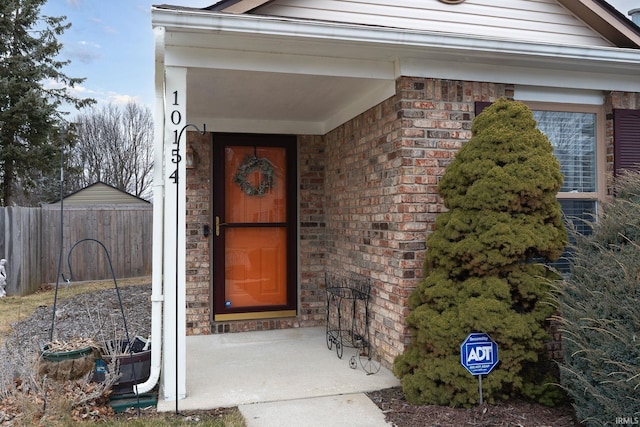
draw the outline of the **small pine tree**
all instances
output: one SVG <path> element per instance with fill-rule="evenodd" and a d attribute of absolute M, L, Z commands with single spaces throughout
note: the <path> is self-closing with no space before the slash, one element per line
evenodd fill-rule
<path fill-rule="evenodd" d="M 558 298 L 563 337 L 563 362 L 561 366 L 562 384 L 573 401 L 577 417 L 587 425 L 594 426 L 637 423 L 640 413 L 640 304 L 640 177 L 639 173 L 629 173 L 616 179 L 616 198 L 602 207 L 602 213 L 589 236 L 575 236 L 576 242 L 572 249 L 571 274 L 565 282 L 558 285 Z M 624 421 L 616 422 L 621 417 Z"/>
<path fill-rule="evenodd" d="M 412 342 L 394 364 L 394 372 L 401 380 L 405 395 L 413 404 L 433 404 L 457 406 L 469 406 L 479 401 L 478 382 L 460 363 L 460 344 L 470 332 L 486 332 L 498 343 L 500 364 L 483 382 L 483 390 L 489 401 L 501 400 L 518 395 L 538 397 L 546 392 L 538 369 L 546 337 L 544 322 L 555 310 L 546 300 L 549 293 L 548 269 L 532 260 L 543 258 L 555 261 L 567 246 L 567 235 L 556 195 L 561 187 L 562 175 L 549 140 L 537 128 L 531 111 L 522 103 L 500 99 L 475 118 L 472 128 L 473 137 L 459 152 L 440 182 L 439 191 L 448 210 L 438 216 L 434 233 L 428 237 L 425 264 L 425 277 L 409 298 L 410 313 L 407 322 L 412 333 Z"/>

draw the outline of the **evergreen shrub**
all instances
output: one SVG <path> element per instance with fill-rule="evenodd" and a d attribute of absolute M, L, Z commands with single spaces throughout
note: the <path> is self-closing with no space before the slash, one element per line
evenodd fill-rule
<path fill-rule="evenodd" d="M 478 380 L 460 364 L 460 345 L 470 332 L 487 332 L 498 345 L 500 364 L 483 379 L 484 397 L 490 402 L 521 396 L 552 399 L 560 393 L 558 387 L 549 386 L 542 364 L 546 335 L 543 323 L 555 312 L 550 300 L 548 269 L 533 260 L 544 258 L 555 261 L 567 246 L 567 235 L 556 194 L 561 187 L 562 175 L 549 140 L 537 128 L 531 111 L 522 103 L 502 99 L 495 102 L 474 120 L 471 139 L 461 148 L 440 182 L 439 191 L 448 210 L 438 215 L 433 233 L 428 237 L 423 279 L 409 298 L 410 313 L 406 321 L 412 334 L 412 341 L 394 363 L 394 373 L 400 378 L 405 396 L 411 403 L 459 406 L 471 406 L 479 401 Z"/>
<path fill-rule="evenodd" d="M 592 234 L 587 236 L 576 236 L 572 251 L 571 273 L 565 283 L 558 287 L 558 301 L 562 334 L 563 360 L 561 367 L 562 384 L 573 401 L 577 417 L 587 425 L 594 426 L 624 424 L 638 424 L 640 417 L 640 188 L 640 175 L 636 173 L 627 173 L 615 180 L 616 197 L 609 203 L 603 205 L 597 221 L 592 226 Z"/>

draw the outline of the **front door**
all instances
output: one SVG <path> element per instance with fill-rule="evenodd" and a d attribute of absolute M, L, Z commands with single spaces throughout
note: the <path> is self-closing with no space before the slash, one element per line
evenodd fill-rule
<path fill-rule="evenodd" d="M 235 134 L 214 134 L 214 183 L 213 187 L 214 217 L 213 311 L 215 321 L 268 318 L 296 315 L 297 288 L 296 283 L 296 140 L 295 136 Z"/>

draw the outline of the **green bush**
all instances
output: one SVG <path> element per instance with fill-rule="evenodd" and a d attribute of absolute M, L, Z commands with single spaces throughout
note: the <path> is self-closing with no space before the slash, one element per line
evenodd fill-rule
<path fill-rule="evenodd" d="M 601 208 L 602 213 L 589 236 L 576 236 L 576 242 L 573 248 L 571 275 L 563 285 L 558 287 L 558 294 L 564 361 L 561 367 L 562 384 L 573 400 L 577 417 L 588 425 L 616 425 L 619 417 L 638 421 L 640 414 L 640 175 L 635 173 L 624 175 L 616 180 L 616 198 Z"/>
<path fill-rule="evenodd" d="M 438 216 L 434 233 L 428 236 L 424 278 L 409 298 L 410 313 L 407 322 L 412 333 L 412 341 L 404 353 L 395 359 L 394 373 L 400 378 L 406 398 L 414 404 L 433 404 L 469 407 L 479 401 L 478 382 L 460 363 L 460 344 L 470 332 L 486 332 L 498 343 L 500 365 L 483 379 L 483 390 L 488 401 L 502 400 L 515 396 L 542 397 L 553 387 L 545 385 L 545 369 L 541 369 L 545 338 L 544 322 L 555 310 L 549 302 L 548 269 L 532 260 L 542 258 L 556 260 L 567 245 L 567 236 L 556 194 L 563 183 L 560 168 L 549 141 L 537 128 L 531 112 L 524 104 L 503 99 L 494 103 L 475 119 L 472 128 L 473 136 L 458 153 L 439 184 L 439 191 L 448 210 Z"/>

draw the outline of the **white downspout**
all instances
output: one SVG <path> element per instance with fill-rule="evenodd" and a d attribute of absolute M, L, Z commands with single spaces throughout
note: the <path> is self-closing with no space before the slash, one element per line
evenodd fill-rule
<path fill-rule="evenodd" d="M 154 168 L 153 191 L 153 218 L 152 263 L 151 327 L 151 348 L 150 375 L 147 381 L 136 385 L 136 393 L 140 394 L 149 392 L 155 387 L 159 380 L 161 371 L 161 359 L 163 342 L 162 335 L 163 314 L 162 310 L 164 298 L 163 292 L 164 214 L 164 200 L 165 196 L 164 177 L 164 134 L 165 122 L 164 113 L 165 109 L 164 48 L 165 31 L 164 27 L 158 27 L 154 29 L 155 41 L 155 114 L 154 127 Z"/>

